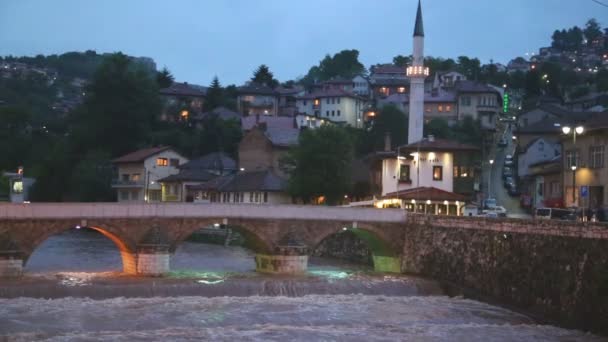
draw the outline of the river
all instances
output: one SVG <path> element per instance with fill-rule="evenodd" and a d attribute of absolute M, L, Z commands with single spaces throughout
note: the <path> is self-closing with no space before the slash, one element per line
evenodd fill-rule
<path fill-rule="evenodd" d="M 301 277 L 270 277 L 254 273 L 253 253 L 243 248 L 186 242 L 179 247 L 171 262 L 172 273 L 166 278 L 145 279 L 120 275 L 121 261 L 115 246 L 100 234 L 76 230 L 47 239 L 31 257 L 25 269 L 26 274 L 22 279 L 2 282 L 0 290 L 0 341 L 147 341 L 154 340 L 171 341 L 232 340 L 253 341 L 500 341 L 602 341 L 598 337 L 578 331 L 543 325 L 524 315 L 499 307 L 463 298 L 445 296 L 435 282 L 408 276 L 375 275 L 364 268 L 322 260 L 312 260 L 309 274 Z"/>

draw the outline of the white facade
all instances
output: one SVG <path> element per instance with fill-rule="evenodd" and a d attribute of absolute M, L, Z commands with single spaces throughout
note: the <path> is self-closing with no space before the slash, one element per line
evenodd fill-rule
<path fill-rule="evenodd" d="M 561 144 L 553 143 L 542 138 L 539 138 L 529 145 L 527 149 L 522 153 L 518 154 L 518 176 L 522 177 L 530 175 L 530 165 L 543 162 L 547 162 L 553 160 L 561 154 Z"/>
<path fill-rule="evenodd" d="M 369 81 L 361 75 L 358 75 L 353 78 L 353 92 L 358 95 L 363 96 L 369 96 L 370 92 L 370 90 Z"/>
<path fill-rule="evenodd" d="M 304 114 L 319 119 L 328 120 L 335 123 L 343 123 L 355 127 L 362 127 L 363 111 L 365 107 L 365 101 L 358 98 L 346 96 L 336 96 L 334 97 L 320 97 L 312 99 L 298 99 L 296 103 L 298 113 Z"/>
<path fill-rule="evenodd" d="M 134 163 L 118 163 L 118 178 L 114 181 L 113 187 L 117 189 L 117 198 L 118 202 L 159 202 L 163 197 L 161 193 L 161 185 L 157 180 L 179 173 L 178 166 L 188 162 L 188 159 L 171 150 L 166 150 L 145 158 L 144 162 Z"/>
<path fill-rule="evenodd" d="M 415 156 L 406 160 L 392 159 L 387 159 L 383 160 L 382 171 L 382 195 L 384 196 L 389 193 L 421 187 L 432 187 L 453 193 L 453 154 L 448 152 L 420 152 L 419 157 Z M 404 178 L 400 173 L 401 165 L 409 166 L 409 180 Z M 437 169 L 441 168 L 441 177 L 437 180 Z"/>

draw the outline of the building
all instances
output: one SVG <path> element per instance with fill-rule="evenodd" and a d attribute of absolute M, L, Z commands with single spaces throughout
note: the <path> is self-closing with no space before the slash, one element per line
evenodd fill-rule
<path fill-rule="evenodd" d="M 382 200 L 374 204 L 379 207 L 400 207 L 412 212 L 442 215 L 461 215 L 466 202 L 475 198 L 478 180 L 478 147 L 442 139 L 436 139 L 432 136 L 423 139 L 423 122 L 425 106 L 425 79 L 429 74 L 428 68 L 424 67 L 424 57 L 423 53 L 424 35 L 421 5 L 419 1 L 414 32 L 413 63 L 407 70 L 407 74 L 410 79 L 411 87 L 409 105 L 409 121 L 408 144 L 393 149 L 388 135 L 385 144 L 385 151 L 376 153 L 375 158 L 382 161 L 381 187 Z M 372 175 L 375 169 L 372 162 Z"/>
<path fill-rule="evenodd" d="M 562 167 L 563 171 L 564 201 L 566 207 L 576 206 L 593 209 L 608 207 L 608 166 L 606 162 L 606 157 L 608 141 L 608 112 L 598 113 L 584 123 L 584 132 L 576 137 L 576 144 L 571 135 L 561 135 L 563 148 Z M 582 186 L 587 190 L 581 191 Z"/>
<path fill-rule="evenodd" d="M 368 79 L 362 75 L 357 75 L 352 79 L 353 87 L 352 92 L 358 95 L 366 98 L 370 96 L 370 84 Z"/>
<path fill-rule="evenodd" d="M 36 178 L 24 177 L 23 172 L 23 168 L 20 166 L 17 172 L 4 172 L 1 176 L 8 178 L 9 188 L 8 197 L 8 201 L 12 203 L 21 203 L 28 202 L 30 199 L 29 193 L 36 180 Z"/>
<path fill-rule="evenodd" d="M 444 119 L 451 125 L 455 124 L 458 120 L 458 104 L 455 92 L 437 89 L 432 90 L 434 91 L 424 93 L 424 122 L 427 123 L 433 119 Z M 383 107 L 390 104 L 395 106 L 408 115 L 409 111 L 410 94 L 394 94 L 380 101 L 378 106 Z"/>
<path fill-rule="evenodd" d="M 222 120 L 235 120 L 240 121 L 241 117 L 242 117 L 240 113 L 236 112 L 225 107 L 220 106 L 210 111 L 202 113 L 193 117 L 194 121 L 201 121 L 215 117 Z"/>
<path fill-rule="evenodd" d="M 446 72 L 436 72 L 433 82 L 433 89 L 449 89 L 453 88 L 458 81 L 465 81 L 467 80 L 466 76 L 458 72 L 454 71 L 450 71 Z"/>
<path fill-rule="evenodd" d="M 239 157 L 239 168 L 243 168 L 247 172 L 267 170 L 271 170 L 281 177 L 286 177 L 285 173 L 282 169 L 280 163 L 281 158 L 288 152 L 289 148 L 298 144 L 300 130 L 296 128 L 292 128 L 286 129 L 267 126 L 263 123 L 260 123 L 245 133 L 239 145 L 238 153 Z"/>
<path fill-rule="evenodd" d="M 117 158 L 112 161 L 117 170 L 117 177 L 112 183 L 112 187 L 116 189 L 118 202 L 159 202 L 162 200 L 173 200 L 179 196 L 179 187 L 162 188 L 159 180 L 179 173 L 179 166 L 189 161 L 170 147 L 166 146 L 142 149 Z"/>
<path fill-rule="evenodd" d="M 327 90 L 317 91 L 307 95 L 298 97 L 296 102 L 298 114 L 302 114 L 319 119 L 323 119 L 338 124 L 342 124 L 349 125 L 353 127 L 362 127 L 363 123 L 363 114 L 367 107 L 367 101 L 363 98 L 352 93 L 339 89 L 329 89 Z"/>
<path fill-rule="evenodd" d="M 192 160 L 184 164 L 179 166 L 179 173 L 163 178 L 158 181 L 164 191 L 162 193 L 168 195 L 163 198 L 163 202 L 193 202 L 197 195 L 190 189 L 219 177 L 233 174 L 237 172 L 237 168 L 236 161 L 226 154 L 221 152 L 215 152 Z"/>
<path fill-rule="evenodd" d="M 527 195 L 531 200 L 529 203 L 531 208 L 544 207 L 548 204 L 557 205 L 561 202 L 561 184 L 560 180 L 561 172 L 560 164 L 561 156 L 561 144 L 551 139 L 547 139 L 540 137 L 532 140 L 524 147 L 518 151 L 517 158 L 517 175 L 522 194 Z M 555 188 L 556 181 L 560 183 L 560 189 Z M 554 201 L 559 191 L 559 202 Z"/>
<path fill-rule="evenodd" d="M 485 84 L 472 81 L 456 81 L 455 88 L 457 94 L 458 106 L 458 119 L 468 116 L 480 121 L 482 129 L 489 130 L 495 130 L 499 114 L 502 110 L 502 101 L 501 94 L 494 88 Z"/>
<path fill-rule="evenodd" d="M 279 93 L 273 89 L 265 85 L 250 82 L 245 85 L 238 88 L 237 91 L 237 111 L 244 116 L 253 116 L 257 115 L 272 116 L 277 116 L 279 111 Z"/>
<path fill-rule="evenodd" d="M 369 81 L 369 85 L 372 98 L 377 99 L 382 99 L 396 93 L 405 93 L 409 92 L 410 81 L 408 77 L 407 78 L 406 68 L 393 65 L 394 64 L 385 64 L 381 65 L 372 66 Z"/>
<path fill-rule="evenodd" d="M 166 121 L 171 121 L 186 120 L 191 117 L 202 113 L 202 111 L 206 95 L 207 88 L 202 86 L 186 83 L 188 82 L 179 83 L 175 82 L 170 87 L 162 89 L 159 91 L 163 104 L 163 109 L 161 115 L 161 120 Z"/>
<path fill-rule="evenodd" d="M 278 116 L 284 116 L 291 117 L 295 116 L 297 111 L 296 102 L 297 97 L 301 96 L 306 94 L 304 87 L 295 85 L 292 87 L 285 87 L 281 86 L 277 87 L 276 91 L 279 95 L 279 109 Z"/>

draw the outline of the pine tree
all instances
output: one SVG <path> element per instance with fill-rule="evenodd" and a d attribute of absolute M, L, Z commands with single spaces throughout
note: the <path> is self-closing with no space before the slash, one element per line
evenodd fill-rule
<path fill-rule="evenodd" d="M 222 106 L 223 102 L 223 89 L 221 85 L 217 76 L 215 76 L 209 88 L 208 87 L 206 98 L 204 104 L 204 110 L 207 112 L 212 110 L 220 106 Z"/>
<path fill-rule="evenodd" d="M 278 86 L 279 82 L 275 79 L 273 74 L 270 70 L 269 67 L 262 63 L 254 73 L 253 78 L 252 76 L 251 81 L 258 84 L 265 85 L 274 89 L 274 88 Z"/>

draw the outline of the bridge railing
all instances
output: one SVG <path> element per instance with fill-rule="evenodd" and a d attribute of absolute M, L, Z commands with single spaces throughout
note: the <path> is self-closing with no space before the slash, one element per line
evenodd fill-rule
<path fill-rule="evenodd" d="M 294 205 L 266 205 L 244 204 L 218 204 L 164 203 L 149 204 L 97 203 L 30 203 L 26 204 L 0 204 L 0 219 L 65 218 L 139 218 L 162 217 L 193 218 L 197 217 L 226 218 L 294 219 L 323 220 L 355 222 L 406 222 L 407 215 L 404 210 L 394 209 L 352 208 Z"/>

